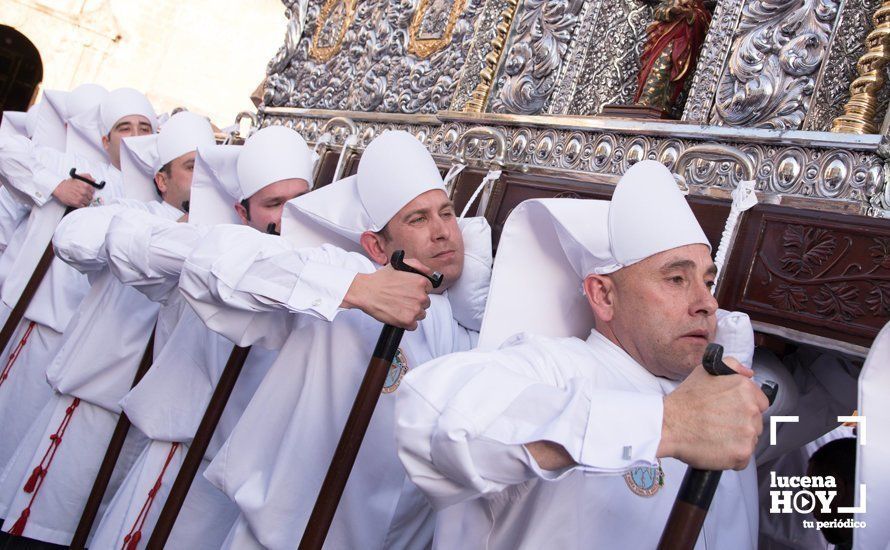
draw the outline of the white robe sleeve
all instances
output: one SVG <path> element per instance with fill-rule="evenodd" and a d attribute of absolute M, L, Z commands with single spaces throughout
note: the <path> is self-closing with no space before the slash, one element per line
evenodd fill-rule
<path fill-rule="evenodd" d="M 72 156 L 49 148 L 35 145 L 29 140 L 21 136 L 17 136 L 9 140 L 5 140 L 0 148 L 0 174 L 7 185 L 38 207 L 43 205 L 52 198 L 52 194 L 59 183 L 68 177 L 67 172 L 72 166 L 67 166 L 74 162 Z"/>
<path fill-rule="evenodd" d="M 132 286 L 154 301 L 165 304 L 177 292 L 183 264 L 186 258 L 209 229 L 186 223 L 180 223 L 145 212 L 130 211 L 119 213 L 112 219 L 105 242 L 108 264 L 112 274 L 124 284 Z"/>
<path fill-rule="evenodd" d="M 307 314 L 330 322 L 334 319 L 355 275 L 360 272 L 369 273 L 374 271 L 374 265 L 363 256 L 328 245 L 317 248 L 298 249 L 281 237 L 264 234 L 246 226 L 222 225 L 213 228 L 185 261 L 180 282 L 180 290 L 208 327 L 240 345 L 249 345 L 261 337 L 265 339 L 267 347 L 278 347 L 270 342 L 286 339 L 286 334 L 281 335 L 282 314 Z M 243 312 L 258 313 L 274 312 L 276 321 L 270 321 L 268 329 L 282 336 L 276 339 L 255 325 L 248 330 L 238 322 L 230 323 L 232 315 Z M 261 321 L 258 315 L 253 321 Z"/>
<path fill-rule="evenodd" d="M 108 262 L 105 247 L 105 241 L 109 226 L 115 215 L 128 209 L 145 208 L 144 204 L 139 201 L 131 200 L 127 201 L 117 201 L 109 205 L 78 209 L 63 217 L 53 234 L 53 245 L 56 256 L 84 274 L 100 271 L 106 267 Z"/>
<path fill-rule="evenodd" d="M 15 231 L 21 223 L 26 220 L 30 211 L 30 207 L 17 200 L 5 186 L 0 189 L 0 253 L 4 252 L 8 245 Z"/>
<path fill-rule="evenodd" d="M 482 496 L 491 495 L 532 479 L 559 480 L 575 469 L 592 474 L 614 474 L 635 466 L 656 464 L 656 450 L 660 442 L 663 411 L 662 396 L 615 390 L 597 389 L 590 378 L 557 379 L 557 369 L 548 368 L 550 351 L 539 346 L 520 345 L 493 352 L 473 352 L 456 354 L 431 361 L 406 375 L 398 394 L 396 434 L 400 458 L 412 481 L 426 494 L 437 509 Z M 547 471 L 540 469 L 524 445 L 538 440 L 559 443 L 576 462 L 576 466 L 560 471 Z"/>

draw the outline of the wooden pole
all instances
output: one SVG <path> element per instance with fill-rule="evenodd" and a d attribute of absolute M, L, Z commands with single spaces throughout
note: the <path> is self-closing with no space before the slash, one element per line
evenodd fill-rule
<path fill-rule="evenodd" d="M 404 332 L 401 328 L 385 325 L 379 338 L 352 407 L 299 546 L 300 550 L 320 549 L 323 545 L 377 403 Z"/>
<path fill-rule="evenodd" d="M 179 471 L 146 546 L 147 550 L 162 550 L 168 539 L 193 480 L 196 475 L 208 446 L 250 351 L 250 347 L 235 346 L 230 355 L 187 452 Z"/>
<path fill-rule="evenodd" d="M 405 329 L 384 325 L 350 412 L 299 546 L 299 550 L 318 550 L 322 548 L 369 424 Z M 396 270 L 415 273 L 428 278 L 435 288 L 441 285 L 443 278 L 438 272 L 431 277 L 417 271 L 404 263 L 404 251 L 396 251 L 390 261 Z"/>

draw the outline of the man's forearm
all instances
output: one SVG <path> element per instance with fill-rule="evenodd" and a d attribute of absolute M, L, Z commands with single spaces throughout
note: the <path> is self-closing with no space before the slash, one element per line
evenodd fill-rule
<path fill-rule="evenodd" d="M 525 447 L 529 452 L 540 468 L 547 471 L 556 471 L 576 466 L 577 464 L 572 458 L 562 445 L 549 441 L 537 441 L 526 444 Z"/>

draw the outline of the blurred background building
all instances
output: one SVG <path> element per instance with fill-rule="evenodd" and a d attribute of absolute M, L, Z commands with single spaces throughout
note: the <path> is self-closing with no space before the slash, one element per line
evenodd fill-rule
<path fill-rule="evenodd" d="M 239 111 L 255 109 L 249 98 L 264 77 L 266 65 L 282 42 L 287 22 L 281 0 L 1 0 L 0 5 L 0 98 L 3 110 L 21 110 L 29 103 L 38 82 L 41 88 L 70 89 L 81 83 L 94 82 L 109 88 L 131 86 L 144 91 L 160 113 L 180 107 L 209 116 L 216 126 L 230 125 Z"/>

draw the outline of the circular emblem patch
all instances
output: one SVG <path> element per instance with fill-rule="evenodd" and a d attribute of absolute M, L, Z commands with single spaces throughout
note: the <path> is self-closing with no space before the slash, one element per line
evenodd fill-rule
<path fill-rule="evenodd" d="M 664 475 L 659 458 L 657 467 L 650 466 L 633 468 L 625 472 L 624 478 L 628 486 L 633 493 L 639 496 L 648 497 L 654 496 L 664 484 Z"/>
<path fill-rule="evenodd" d="M 390 367 L 383 390 L 383 393 L 392 393 L 397 389 L 404 375 L 408 372 L 409 368 L 407 359 L 401 348 L 399 348 Z"/>

